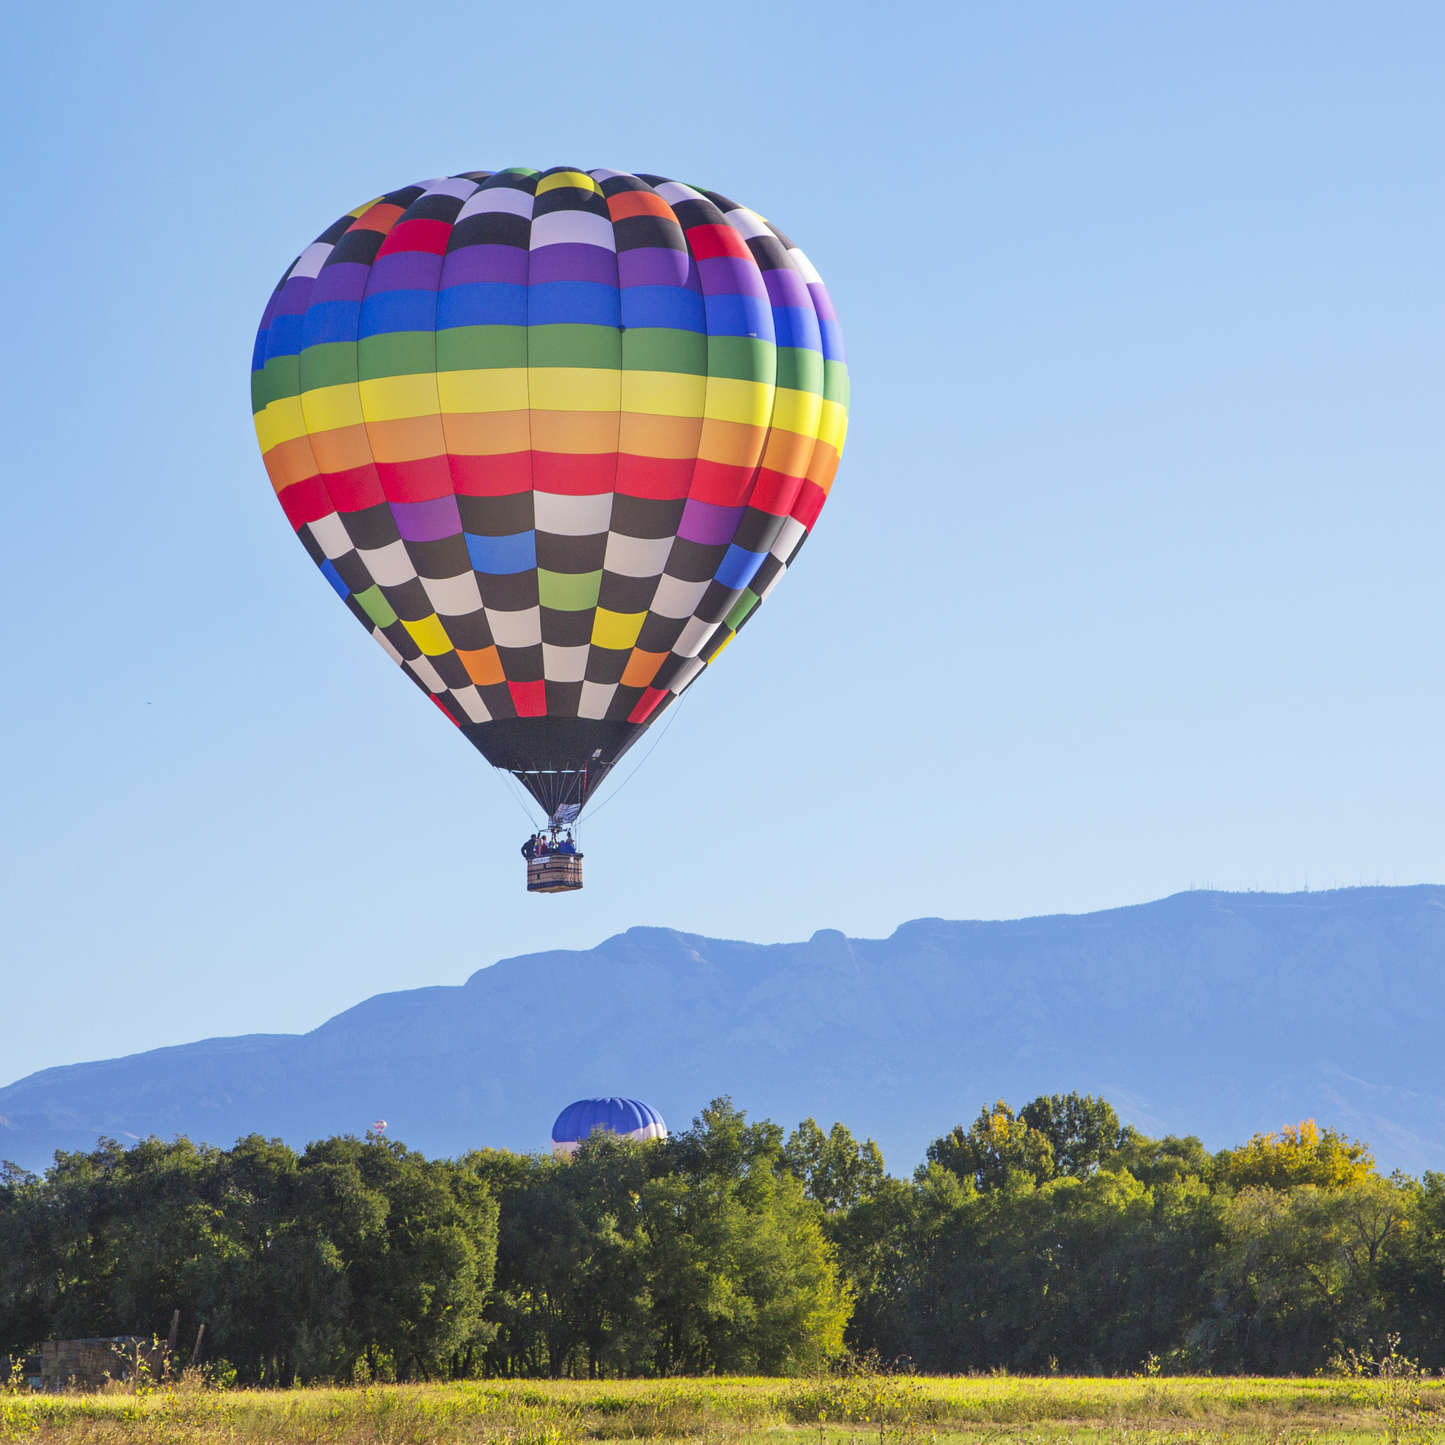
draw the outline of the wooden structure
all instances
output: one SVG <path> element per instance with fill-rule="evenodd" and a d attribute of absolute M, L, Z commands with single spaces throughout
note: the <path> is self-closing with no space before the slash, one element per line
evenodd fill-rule
<path fill-rule="evenodd" d="M 155 1381 L 162 1377 L 164 1361 L 168 1351 L 164 1344 L 157 1345 L 151 1337 L 122 1336 L 46 1342 L 42 1344 L 39 1360 L 38 1388 L 49 1393 L 69 1389 L 93 1390 L 102 1388 L 108 1381 L 129 1379 L 137 1360 Z"/>
<path fill-rule="evenodd" d="M 584 855 L 577 853 L 550 852 L 527 861 L 527 891 L 550 893 L 577 890 L 583 887 L 582 863 Z"/>

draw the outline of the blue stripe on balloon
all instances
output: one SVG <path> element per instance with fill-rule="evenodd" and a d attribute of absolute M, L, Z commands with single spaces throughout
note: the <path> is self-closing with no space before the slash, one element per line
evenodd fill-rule
<path fill-rule="evenodd" d="M 304 315 L 275 316 L 270 324 L 266 353 L 268 358 L 299 354 L 303 343 Z"/>
<path fill-rule="evenodd" d="M 438 293 L 430 290 L 403 289 L 383 292 L 367 298 L 362 303 L 358 336 L 362 338 L 401 331 L 434 331 L 436 323 Z"/>
<path fill-rule="evenodd" d="M 715 335 L 749 336 L 768 341 L 775 340 L 772 308 L 766 299 L 730 293 L 705 297 L 708 334 Z"/>
<path fill-rule="evenodd" d="M 315 303 L 306 312 L 303 345 L 307 346 L 356 340 L 362 303 L 348 299 Z"/>
<path fill-rule="evenodd" d="M 636 286 L 621 290 L 621 325 L 630 328 L 663 328 L 704 333 L 708 330 L 707 315 L 701 295 L 686 288 L 675 286 Z"/>
<path fill-rule="evenodd" d="M 527 324 L 527 286 L 505 283 L 479 282 L 461 284 L 444 288 L 438 294 L 436 326 L 438 330 L 471 325 L 496 325 L 523 326 Z"/>
<path fill-rule="evenodd" d="M 776 334 L 776 344 L 780 347 L 806 348 L 816 351 L 822 351 L 822 340 L 816 313 L 810 308 L 786 307 L 772 307 Z"/>
<path fill-rule="evenodd" d="M 622 324 L 617 287 L 592 282 L 576 281 L 557 281 L 531 285 L 528 289 L 527 320 L 528 325 L 585 324 L 617 327 Z"/>

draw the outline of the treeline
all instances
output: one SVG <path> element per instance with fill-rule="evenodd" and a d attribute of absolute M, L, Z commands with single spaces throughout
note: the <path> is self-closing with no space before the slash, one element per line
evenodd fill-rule
<path fill-rule="evenodd" d="M 888 1177 L 877 1145 L 807 1120 L 792 1134 L 716 1100 L 687 1131 L 648 1145 L 594 1135 L 569 1162 L 486 1149 L 453 1161 L 428 1161 L 393 1140 L 333 1138 L 296 1152 L 254 1136 L 225 1151 L 178 1140 L 60 1155 L 42 1179 L 8 1166 L 0 1174 L 0 1353 L 20 1353 L 43 1339 L 153 1332 L 181 1307 L 185 1339 L 205 1321 L 208 1360 L 248 1384 L 337 1379 L 786 1372 L 812 1368 L 847 1348 L 932 1372 L 1128 1373 L 1153 1358 L 1164 1372 L 1308 1374 L 1393 1333 L 1430 1368 L 1445 1366 L 1445 1175 L 1381 1177 L 1365 1146 L 1309 1123 L 1210 1156 L 1194 1137 L 1153 1140 L 1120 1123 L 1107 1102 L 1074 1094 L 1036 1099 L 1016 1113 L 1001 1103 L 934 1142 L 910 1180 Z"/>

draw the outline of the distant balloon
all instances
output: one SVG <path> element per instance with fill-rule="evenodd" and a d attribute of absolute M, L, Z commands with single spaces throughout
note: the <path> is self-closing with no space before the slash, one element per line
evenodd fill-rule
<path fill-rule="evenodd" d="M 849 389 L 839 323 L 822 279 L 797 244 L 769 221 L 725 196 L 655 175 L 564 167 L 478 171 L 401 187 L 340 216 L 287 269 L 265 310 L 255 345 L 252 379 L 256 432 L 280 505 L 311 557 L 355 617 L 492 765 L 513 774 L 557 825 L 571 823 L 624 752 L 720 654 L 789 570 L 828 497 L 845 438 Z M 847 619 L 818 616 L 816 635 L 847 630 Z M 804 633 L 790 651 L 804 656 L 815 639 Z"/>
<path fill-rule="evenodd" d="M 373 1130 L 379 1134 L 385 1131 L 387 1127 L 387 1122 L 384 1118 L 373 1121 Z"/>
<path fill-rule="evenodd" d="M 639 1140 L 668 1138 L 668 1131 L 661 1115 L 649 1105 L 641 1101 L 616 1097 L 603 1097 L 576 1101 L 562 1111 L 552 1129 L 553 1154 L 558 1158 L 570 1158 L 580 1143 L 594 1131 L 606 1130 L 622 1137 Z"/>

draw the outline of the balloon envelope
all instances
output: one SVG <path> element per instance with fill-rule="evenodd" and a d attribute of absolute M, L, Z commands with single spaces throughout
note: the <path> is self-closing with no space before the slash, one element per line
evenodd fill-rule
<path fill-rule="evenodd" d="M 642 1101 L 615 1097 L 582 1099 L 571 1104 L 560 1113 L 552 1129 L 553 1153 L 559 1158 L 571 1156 L 582 1141 L 595 1130 L 604 1129 L 621 1136 L 638 1140 L 667 1137 L 667 1129 L 660 1113 Z"/>
<path fill-rule="evenodd" d="M 786 234 L 727 197 L 655 176 L 563 168 L 472 173 L 409 185 L 356 208 L 327 228 L 287 270 L 264 312 L 253 357 L 253 411 L 264 460 L 287 517 L 333 589 L 391 657 L 494 765 L 514 773 L 548 812 L 584 803 L 623 753 L 723 649 L 782 577 L 815 522 L 831 485 L 846 431 L 848 377 L 836 314 L 817 272 Z"/>

